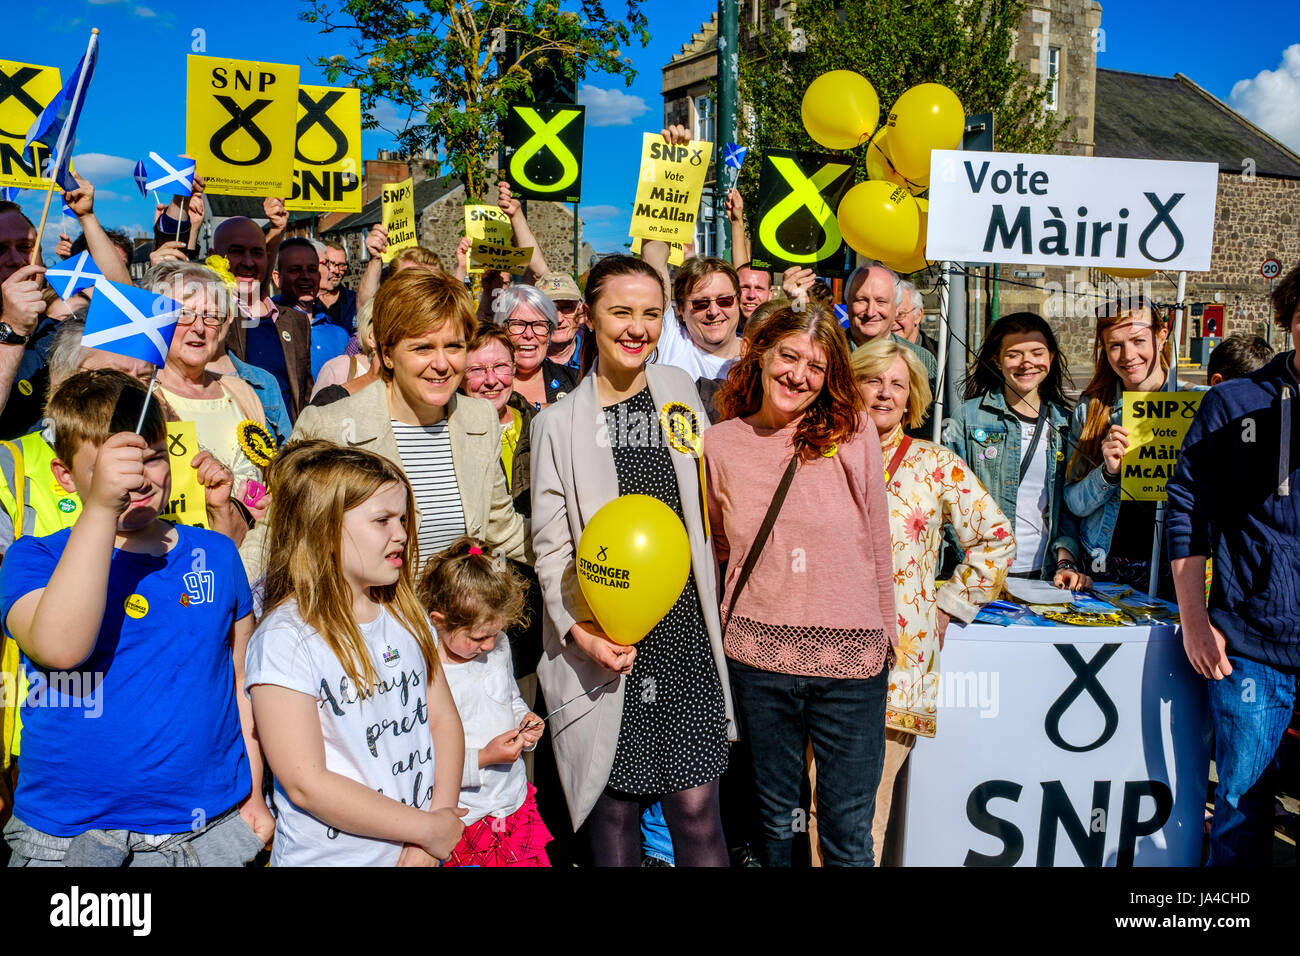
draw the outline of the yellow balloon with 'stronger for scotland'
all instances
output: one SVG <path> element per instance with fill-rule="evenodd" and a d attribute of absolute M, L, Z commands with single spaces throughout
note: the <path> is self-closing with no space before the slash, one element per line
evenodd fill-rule
<path fill-rule="evenodd" d="M 853 249 L 865 256 L 885 262 L 904 260 L 914 254 L 920 239 L 920 214 L 917 201 L 904 186 L 885 181 L 870 180 L 856 184 L 844 195 L 837 212 L 837 220 L 842 236 Z"/>
<path fill-rule="evenodd" d="M 577 550 L 576 559 L 579 588 L 602 631 L 617 644 L 630 645 L 642 640 L 674 605 L 688 579 L 691 566 L 690 544 L 685 527 L 671 508 L 653 496 L 634 494 L 621 496 L 602 506 L 585 526 Z"/>

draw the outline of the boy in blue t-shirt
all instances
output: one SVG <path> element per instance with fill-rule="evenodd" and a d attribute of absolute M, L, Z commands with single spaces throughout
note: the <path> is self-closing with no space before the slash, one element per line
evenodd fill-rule
<path fill-rule="evenodd" d="M 119 371 L 97 370 L 75 374 L 56 389 L 46 409 L 55 434 L 53 476 L 62 487 L 81 496 L 84 511 L 71 529 L 16 541 L 0 566 L 0 622 L 22 651 L 30 691 L 22 702 L 22 768 L 5 837 L 14 853 L 11 865 L 240 865 L 255 857 L 275 827 L 261 796 L 261 753 L 253 738 L 251 708 L 235 687 L 242 683 L 245 650 L 253 628 L 250 588 L 233 542 L 217 533 L 158 520 L 171 492 L 165 422 L 157 402 L 150 402 L 139 436 L 133 432 L 147 395 L 138 382 Z"/>

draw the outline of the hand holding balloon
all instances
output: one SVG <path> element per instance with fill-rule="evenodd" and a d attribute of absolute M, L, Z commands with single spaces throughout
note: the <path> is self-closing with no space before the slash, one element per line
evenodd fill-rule
<path fill-rule="evenodd" d="M 591 622 L 578 622 L 570 630 L 570 638 L 594 661 L 612 672 L 619 674 L 627 674 L 631 671 L 636 653 L 636 647 L 629 645 L 614 644 L 597 625 Z"/>

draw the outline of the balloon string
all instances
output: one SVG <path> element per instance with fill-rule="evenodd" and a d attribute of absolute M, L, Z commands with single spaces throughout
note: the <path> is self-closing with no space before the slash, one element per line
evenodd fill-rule
<path fill-rule="evenodd" d="M 542 726 L 554 716 L 571 704 L 578 700 L 602 689 L 619 680 L 622 674 L 617 675 L 591 691 L 584 691 L 564 702 L 552 710 L 539 722 L 530 722 L 521 727 L 511 740 L 517 739 L 520 733 L 537 726 Z"/>
<path fill-rule="evenodd" d="M 919 183 L 914 182 L 901 174 L 893 163 L 891 158 L 885 152 L 882 147 L 880 152 L 892 172 L 902 177 L 910 192 L 912 187 L 925 191 L 921 188 Z M 866 156 L 869 151 L 872 144 L 878 135 L 887 128 L 887 124 L 879 124 L 867 140 L 866 147 L 862 154 L 862 159 L 864 162 Z"/>

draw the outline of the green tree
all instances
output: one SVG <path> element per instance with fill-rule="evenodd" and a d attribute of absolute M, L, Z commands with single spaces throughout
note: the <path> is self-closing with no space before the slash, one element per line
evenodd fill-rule
<path fill-rule="evenodd" d="M 649 39 L 646 16 L 639 11 L 641 0 L 625 0 L 625 15 L 609 16 L 604 0 L 576 0 L 563 9 L 559 0 L 306 0 L 310 8 L 299 16 L 319 25 L 321 32 L 351 34 L 352 51 L 314 58 L 332 84 L 344 78 L 361 91 L 365 129 L 379 127 L 373 112 L 378 100 L 389 100 L 407 113 L 404 128 L 394 131 L 399 146 L 410 155 L 434 151 L 466 185 L 468 198 L 483 196 L 487 186 L 487 161 L 501 146 L 500 124 L 509 103 L 534 99 L 534 84 L 547 75 L 577 83 L 591 71 L 621 76 L 629 86 L 637 73 L 623 50 L 634 39 L 644 48 Z"/>
<path fill-rule="evenodd" d="M 740 139 L 745 145 L 826 151 L 809 137 L 801 122 L 800 107 L 804 91 L 816 76 L 835 69 L 852 69 L 868 77 L 879 97 L 884 121 L 888 108 L 906 89 L 924 82 L 938 82 L 955 91 L 968 115 L 990 112 L 995 116 L 995 147 L 1004 152 L 1047 152 L 1062 135 L 1070 119 L 1044 109 L 1049 91 L 1012 58 L 1016 29 L 1026 3 L 1015 0 L 873 0 L 867 3 L 838 0 L 799 0 L 791 16 L 742 46 L 739 65 Z M 740 185 L 747 203 L 755 197 L 760 162 L 746 162 Z M 860 164 L 857 178 L 866 178 Z"/>

